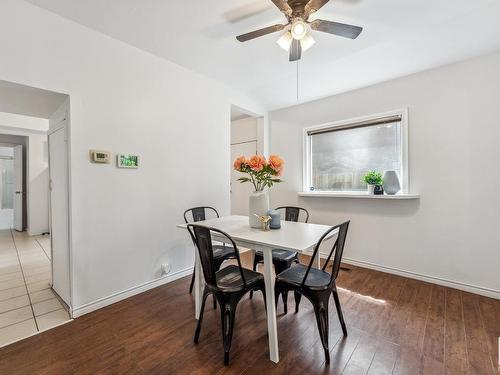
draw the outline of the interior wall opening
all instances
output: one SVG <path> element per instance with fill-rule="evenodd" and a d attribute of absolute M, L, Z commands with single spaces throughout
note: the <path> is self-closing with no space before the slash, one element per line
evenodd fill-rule
<path fill-rule="evenodd" d="M 5 329 L 8 334 L 0 335 L 0 346 L 39 332 L 70 320 L 71 310 L 71 297 L 69 225 L 68 147 L 67 138 L 69 99 L 67 95 L 10 82 L 0 81 L 0 255 L 0 291 L 8 291 L 9 293 L 0 292 L 0 302 L 13 307 L 12 319 L 1 321 L 0 330 Z M 57 131 L 65 133 L 57 142 L 50 142 Z M 58 155 L 58 163 L 51 162 L 50 153 Z M 54 185 L 58 186 L 55 192 Z"/>
<path fill-rule="evenodd" d="M 231 135 L 230 139 L 231 157 L 231 163 L 230 167 L 231 171 L 231 215 L 248 215 L 249 207 L 249 202 L 248 198 L 252 191 L 251 184 L 241 184 L 238 180 L 242 174 L 234 170 L 233 165 L 234 160 L 240 156 L 251 157 L 252 155 L 264 153 L 264 122 L 263 117 L 236 106 L 231 106 Z"/>

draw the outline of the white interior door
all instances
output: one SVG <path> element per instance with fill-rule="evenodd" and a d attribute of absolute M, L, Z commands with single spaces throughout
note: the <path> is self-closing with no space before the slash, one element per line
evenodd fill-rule
<path fill-rule="evenodd" d="M 14 212 L 14 216 L 13 225 L 15 230 L 19 231 L 23 231 L 23 199 L 24 195 L 23 186 L 23 145 L 18 145 L 14 147 L 14 200 L 13 204 Z"/>
<path fill-rule="evenodd" d="M 63 127 L 58 130 L 50 134 L 48 138 L 49 148 L 50 199 L 51 216 L 52 270 L 53 288 L 56 293 L 61 297 L 68 306 L 71 306 L 70 301 L 70 264 L 69 241 L 68 186 L 68 167 L 67 148 L 66 129 Z"/>
<path fill-rule="evenodd" d="M 231 215 L 248 215 L 249 209 L 249 195 L 254 191 L 253 185 L 250 183 L 241 184 L 237 179 L 243 176 L 243 174 L 234 170 L 231 163 Z M 243 143 L 231 145 L 231 162 L 232 164 L 237 157 L 244 155 L 245 157 L 249 157 L 257 153 L 257 141 L 252 141 Z"/>

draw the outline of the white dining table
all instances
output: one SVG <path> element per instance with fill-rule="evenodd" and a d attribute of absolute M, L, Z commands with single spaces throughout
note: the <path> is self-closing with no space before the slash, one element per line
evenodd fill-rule
<path fill-rule="evenodd" d="M 317 224 L 281 221 L 281 229 L 265 231 L 249 227 L 249 217 L 233 215 L 196 222 L 195 224 L 211 227 L 226 232 L 235 242 L 239 247 L 262 251 L 264 258 L 264 274 L 266 294 L 269 347 L 270 359 L 275 363 L 279 362 L 279 356 L 276 313 L 272 256 L 272 250 L 277 248 L 295 251 L 302 253 L 312 251 L 320 238 L 331 226 Z M 195 319 L 199 318 L 202 301 L 203 289 L 203 280 L 198 252 L 194 251 L 196 255 L 195 270 Z M 227 240 L 216 232 L 212 232 L 213 240 L 227 243 Z M 314 265 L 320 269 L 320 257 L 318 252 Z M 178 224 L 179 228 L 187 229 L 187 224 Z M 328 237 L 334 237 L 338 232 L 334 231 Z"/>

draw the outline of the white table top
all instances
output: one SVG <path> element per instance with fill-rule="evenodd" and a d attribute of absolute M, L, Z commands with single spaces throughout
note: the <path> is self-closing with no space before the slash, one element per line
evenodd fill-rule
<path fill-rule="evenodd" d="M 209 226 L 223 231 L 230 235 L 236 242 L 241 241 L 247 243 L 260 245 L 268 247 L 279 248 L 302 252 L 314 247 L 320 238 L 331 226 L 316 224 L 295 222 L 281 221 L 281 229 L 265 231 L 249 227 L 249 220 L 247 216 L 243 216 L 233 215 L 196 222 L 195 224 Z M 178 228 L 186 228 L 188 224 L 179 224 Z M 329 237 L 334 235 L 338 232 L 334 231 Z"/>

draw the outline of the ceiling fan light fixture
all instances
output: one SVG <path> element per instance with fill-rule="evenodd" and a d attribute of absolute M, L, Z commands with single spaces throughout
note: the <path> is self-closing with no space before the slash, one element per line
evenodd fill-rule
<path fill-rule="evenodd" d="M 285 33 L 278 39 L 277 44 L 284 50 L 288 52 L 290 48 L 293 38 L 291 33 L 292 32 L 288 31 Z"/>
<path fill-rule="evenodd" d="M 302 51 L 306 51 L 309 49 L 316 43 L 313 37 L 308 33 L 300 40 Z"/>
<path fill-rule="evenodd" d="M 306 35 L 308 30 L 307 28 L 307 24 L 301 19 L 297 19 L 292 23 L 291 30 L 292 37 L 297 40 L 301 40 Z"/>

